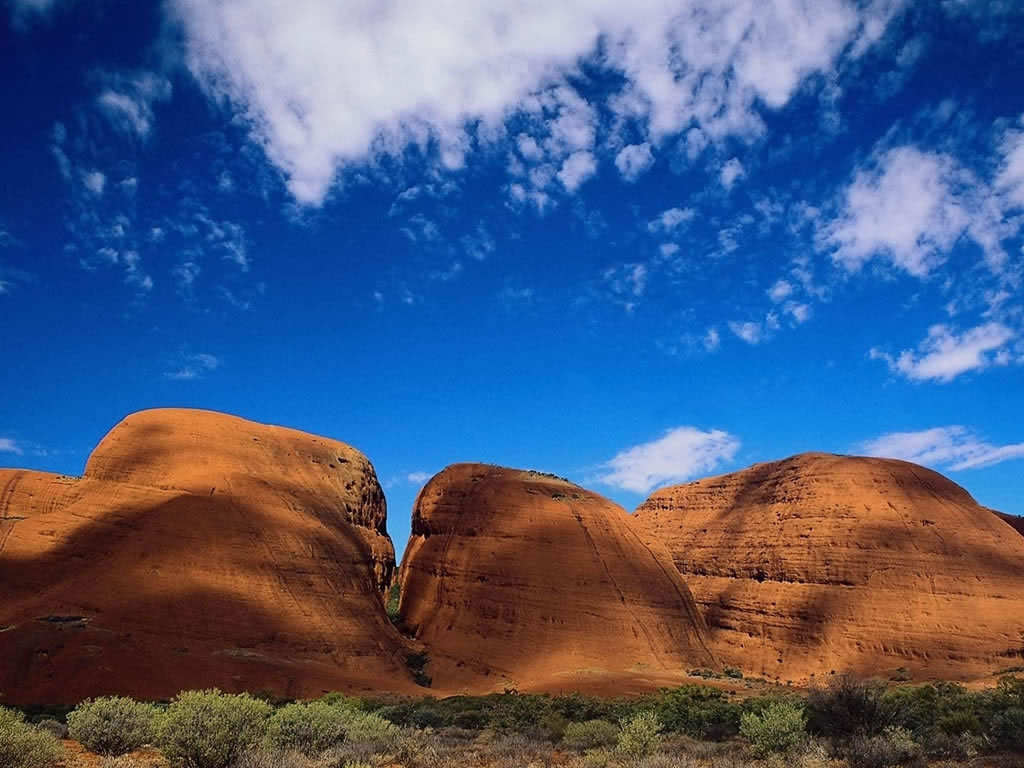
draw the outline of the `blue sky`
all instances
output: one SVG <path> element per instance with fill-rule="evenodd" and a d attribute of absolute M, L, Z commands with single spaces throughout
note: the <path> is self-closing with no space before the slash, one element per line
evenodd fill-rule
<path fill-rule="evenodd" d="M 171 0 L 161 3 L 8 0 L 0 30 L 3 159 L 0 192 L 0 322 L 6 364 L 0 368 L 0 464 L 79 474 L 94 443 L 127 412 L 154 406 L 205 407 L 334 437 L 355 445 L 373 460 L 389 499 L 391 536 L 402 549 L 414 494 L 429 475 L 454 461 L 484 461 L 559 472 L 632 508 L 655 487 L 810 450 L 905 457 L 940 469 L 995 509 L 1024 514 L 1024 304 L 1024 13 L 1016 2 L 845 0 L 751 2 L 688 0 L 390 3 L 299 0 Z"/>

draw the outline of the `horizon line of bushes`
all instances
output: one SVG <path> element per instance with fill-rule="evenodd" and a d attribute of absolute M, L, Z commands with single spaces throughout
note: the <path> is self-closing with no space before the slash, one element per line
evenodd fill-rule
<path fill-rule="evenodd" d="M 976 691 L 947 682 L 892 686 L 880 681 L 837 676 L 802 696 L 788 691 L 744 698 L 712 687 L 691 684 L 631 698 L 604 699 L 577 693 L 556 696 L 508 691 L 493 695 L 414 698 L 394 695 L 351 697 L 335 692 L 307 702 L 273 700 L 269 695 L 227 694 L 215 689 L 182 692 L 169 702 L 140 702 L 117 696 L 87 699 L 65 714 L 36 712 L 29 720 L 21 711 L 0 707 L 0 765 L 11 768 L 49 768 L 57 763 L 61 748 L 58 737 L 69 736 L 94 753 L 116 757 L 152 744 L 174 765 L 183 768 L 234 768 L 250 750 L 300 753 L 309 758 L 338 755 L 338 766 L 363 764 L 375 755 L 401 755 L 409 733 L 447 730 L 523 736 L 576 752 L 611 750 L 624 761 L 635 761 L 657 750 L 663 736 L 677 734 L 708 741 L 742 740 L 756 758 L 795 752 L 815 739 L 853 768 L 880 768 L 918 764 L 923 758 L 963 760 L 978 754 L 1024 753 L 1024 678 L 1004 677 L 994 688 Z"/>

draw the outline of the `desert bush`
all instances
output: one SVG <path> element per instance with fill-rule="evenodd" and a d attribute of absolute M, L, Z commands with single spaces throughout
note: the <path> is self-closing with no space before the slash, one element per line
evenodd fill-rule
<path fill-rule="evenodd" d="M 439 711 L 431 707 L 422 707 L 414 709 L 408 720 L 408 724 L 416 728 L 423 729 L 427 728 L 436 729 L 444 726 L 448 724 L 448 719 Z"/>
<path fill-rule="evenodd" d="M 0 706 L 0 766 L 7 768 L 51 768 L 58 763 L 63 750 L 58 740 L 51 733 L 25 723 L 23 714 Z"/>
<path fill-rule="evenodd" d="M 232 764 L 232 768 L 311 768 L 309 760 L 299 752 L 287 750 L 286 751 L 256 748 L 247 750 Z"/>
<path fill-rule="evenodd" d="M 603 720 L 592 720 L 579 723 L 569 723 L 563 732 L 562 744 L 569 749 L 582 750 L 600 747 L 608 747 L 616 744 L 619 730 L 614 724 Z"/>
<path fill-rule="evenodd" d="M 900 726 L 889 726 L 878 735 L 862 735 L 852 740 L 844 751 L 844 756 L 850 768 L 892 768 L 896 766 L 916 765 L 922 762 L 922 750 L 914 740 L 910 731 Z"/>
<path fill-rule="evenodd" d="M 1006 750 L 1016 752 L 1024 752 L 1024 678 L 1004 677 L 999 682 L 995 689 L 977 694 L 977 711 L 984 725 L 982 735 L 984 741 L 990 749 Z"/>
<path fill-rule="evenodd" d="M 993 748 L 1012 751 L 1020 753 L 1024 752 L 1024 707 L 1018 706 L 1012 706 L 1003 710 L 993 713 L 986 725 L 986 736 L 989 743 Z"/>
<path fill-rule="evenodd" d="M 873 680 L 862 680 L 843 675 L 831 678 L 825 687 L 811 688 L 807 698 L 809 731 L 828 737 L 836 746 L 858 738 L 879 733 L 888 724 L 882 702 L 886 684 Z"/>
<path fill-rule="evenodd" d="M 227 768 L 248 749 L 264 737 L 272 709 L 270 705 L 247 694 L 228 695 L 214 688 L 210 690 L 182 692 L 170 704 L 161 721 L 159 741 L 162 750 L 172 764 L 184 768 Z"/>
<path fill-rule="evenodd" d="M 660 743 L 662 726 L 657 714 L 652 711 L 643 711 L 622 722 L 617 744 L 617 750 L 626 757 L 635 760 L 651 754 L 656 751 Z"/>
<path fill-rule="evenodd" d="M 265 743 L 272 750 L 280 752 L 293 750 L 312 758 L 339 744 L 345 739 L 347 724 L 357 716 L 345 707 L 315 701 L 307 703 L 293 703 L 278 709 L 267 723 Z"/>
<path fill-rule="evenodd" d="M 34 724 L 39 729 L 50 733 L 58 739 L 64 739 L 68 737 L 68 726 L 57 720 L 50 718 L 45 718 Z"/>
<path fill-rule="evenodd" d="M 925 685 L 901 686 L 886 691 L 882 697 L 882 720 L 887 724 L 903 726 L 920 737 L 937 729 L 950 735 L 968 732 L 974 732 L 980 727 L 975 710 L 977 705 L 975 698 L 963 687 L 954 683 L 939 682 Z"/>
<path fill-rule="evenodd" d="M 154 705 L 135 701 L 128 697 L 114 696 L 83 700 L 67 717 L 69 736 L 96 754 L 111 756 L 123 755 L 155 740 L 159 711 Z"/>
<path fill-rule="evenodd" d="M 807 718 L 803 705 L 787 701 L 777 701 L 770 704 L 759 714 L 752 712 L 744 713 L 741 717 L 740 732 L 750 743 L 757 757 L 764 757 L 770 754 L 787 752 L 793 750 L 805 740 Z"/>
<path fill-rule="evenodd" d="M 581 762 L 583 768 L 607 768 L 612 764 L 613 758 L 612 752 L 607 749 L 601 748 L 587 750 L 583 756 Z"/>
<path fill-rule="evenodd" d="M 345 740 L 352 745 L 359 746 L 371 751 L 372 754 L 387 754 L 392 753 L 400 746 L 402 735 L 400 729 L 387 720 L 375 713 L 353 716 L 345 727 Z"/>
<path fill-rule="evenodd" d="M 122 755 L 120 756 L 108 756 L 102 757 L 99 763 L 99 768 L 158 768 L 164 763 L 145 759 L 130 755 Z"/>
<path fill-rule="evenodd" d="M 741 708 L 727 700 L 721 691 L 708 687 L 693 685 L 686 685 L 678 688 L 663 691 L 659 694 L 656 710 L 659 718 L 666 730 L 684 733 L 696 737 L 709 737 L 718 740 L 729 737 L 737 732 Z"/>
<path fill-rule="evenodd" d="M 525 694 L 514 691 L 507 691 L 494 700 L 489 726 L 498 731 L 522 733 L 533 736 L 538 734 L 540 724 L 543 718 L 553 711 L 552 699 L 548 696 L 533 694 Z"/>

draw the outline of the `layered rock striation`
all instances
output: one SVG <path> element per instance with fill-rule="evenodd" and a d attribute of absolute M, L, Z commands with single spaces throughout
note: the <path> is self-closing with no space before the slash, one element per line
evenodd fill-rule
<path fill-rule="evenodd" d="M 803 680 L 835 671 L 884 675 L 903 668 L 916 677 L 976 678 L 1019 663 L 1024 651 L 1024 539 L 956 484 L 931 470 L 902 461 L 805 453 L 730 474 L 657 490 L 635 513 L 635 521 L 666 546 L 704 613 L 716 651 L 723 662 L 771 678 Z"/>
<path fill-rule="evenodd" d="M 430 672 L 443 687 L 476 691 L 495 690 L 511 685 L 525 689 L 570 690 L 588 679 L 619 680 L 715 664 L 703 624 L 690 593 L 663 546 L 647 543 L 633 529 L 629 516 L 622 508 L 596 494 L 554 476 L 478 464 L 456 464 L 435 475 L 421 491 L 414 505 L 411 538 L 401 566 L 401 621 L 430 652 Z"/>
<path fill-rule="evenodd" d="M 405 643 L 384 614 L 382 592 L 394 569 L 394 552 L 386 531 L 386 502 L 370 462 L 345 443 L 208 411 L 163 409 L 133 413 L 115 427 L 94 450 L 80 479 L 20 470 L 0 470 L 0 659 L 0 691 L 9 703 L 71 703 L 85 697 L 117 692 L 143 698 L 165 698 L 185 688 L 264 689 L 295 698 L 334 689 L 414 689 L 405 662 Z"/>

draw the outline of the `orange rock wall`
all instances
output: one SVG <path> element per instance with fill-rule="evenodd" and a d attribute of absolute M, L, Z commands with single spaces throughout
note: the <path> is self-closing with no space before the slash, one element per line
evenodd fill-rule
<path fill-rule="evenodd" d="M 430 652 L 430 672 L 443 687 L 500 690 L 510 683 L 524 689 L 570 689 L 592 677 L 618 678 L 715 664 L 701 620 L 688 590 L 663 547 L 646 545 L 632 528 L 628 514 L 615 504 L 578 486 L 546 475 L 477 464 L 459 464 L 446 469 L 425 485 L 414 504 L 411 539 L 402 564 L 401 618 Z"/>
<path fill-rule="evenodd" d="M 903 666 L 918 677 L 975 678 L 1018 663 L 1024 650 L 1024 539 L 948 479 L 923 467 L 892 460 L 807 454 L 718 477 L 658 490 L 636 511 L 635 520 L 667 547 L 706 617 L 715 648 L 723 662 L 751 673 L 798 681 L 835 671 L 884 675 Z"/>
<path fill-rule="evenodd" d="M 156 410 L 133 414 L 117 425 L 95 449 L 80 480 L 18 470 L 0 470 L 0 690 L 8 702 L 59 703 L 114 692 L 149 698 L 168 697 L 183 688 L 268 689 L 285 696 L 306 696 L 341 688 L 414 690 L 404 660 L 405 642 L 384 615 L 382 592 L 394 569 L 393 548 L 385 530 L 386 504 L 372 467 L 363 455 L 343 443 L 210 412 L 190 410 Z"/>

